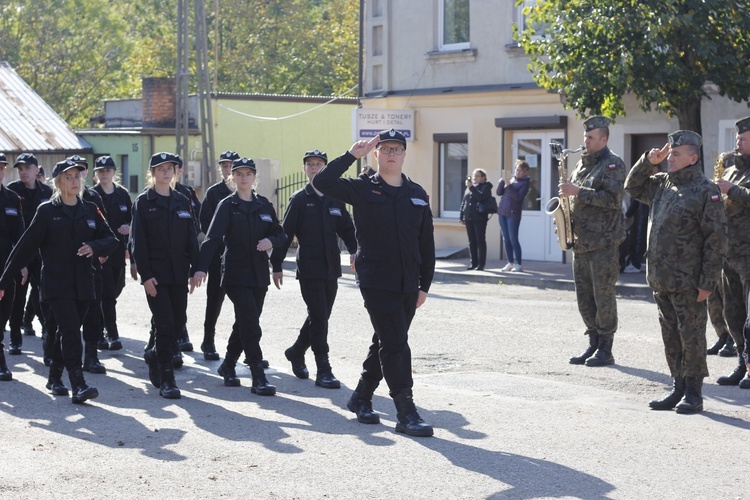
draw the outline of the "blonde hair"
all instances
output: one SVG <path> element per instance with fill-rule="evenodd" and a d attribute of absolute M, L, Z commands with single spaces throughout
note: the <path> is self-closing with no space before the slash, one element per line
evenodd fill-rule
<path fill-rule="evenodd" d="M 147 175 L 146 182 L 146 186 L 150 188 L 155 187 L 156 181 L 153 175 L 153 171 L 155 167 L 153 168 L 149 168 Z M 170 182 L 170 188 L 174 189 L 177 181 L 176 168 L 177 164 L 172 164 L 174 165 L 173 172 L 173 176 Z"/>
<path fill-rule="evenodd" d="M 50 198 L 51 201 L 60 200 L 62 192 L 60 187 L 61 177 L 62 173 L 61 173 L 51 179 L 52 183 L 53 192 Z M 77 196 L 82 199 L 82 195 L 85 188 L 85 184 L 82 178 L 80 181 L 79 191 Z"/>
<path fill-rule="evenodd" d="M 114 175 L 112 179 L 113 184 L 118 187 L 125 187 L 121 185 L 121 175 L 116 169 L 109 167 L 105 168 L 114 170 Z M 100 184 L 97 172 L 103 169 L 94 170 L 93 180 L 95 185 Z"/>
<path fill-rule="evenodd" d="M 480 174 L 482 177 L 486 179 L 487 177 L 487 176 L 486 172 L 482 169 L 476 169 L 472 171 L 472 176 L 476 174 Z"/>

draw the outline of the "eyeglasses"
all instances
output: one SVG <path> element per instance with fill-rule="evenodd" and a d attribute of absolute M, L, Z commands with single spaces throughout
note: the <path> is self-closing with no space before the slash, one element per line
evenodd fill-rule
<path fill-rule="evenodd" d="M 402 155 L 405 151 L 405 148 L 399 148 L 401 147 L 393 148 L 384 147 L 382 148 L 378 148 L 378 151 L 382 152 L 384 154 Z"/>

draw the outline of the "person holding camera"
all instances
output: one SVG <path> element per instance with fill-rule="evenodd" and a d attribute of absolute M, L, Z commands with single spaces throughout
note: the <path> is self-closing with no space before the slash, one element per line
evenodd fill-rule
<path fill-rule="evenodd" d="M 506 271 L 519 272 L 523 271 L 522 262 L 522 251 L 519 240 L 519 230 L 521 219 L 523 202 L 530 189 L 530 179 L 528 175 L 530 167 L 526 161 L 518 159 L 514 167 L 514 176 L 507 182 L 501 178 L 495 193 L 501 197 L 498 212 L 500 225 L 508 262 L 500 271 Z"/>
<path fill-rule="evenodd" d="M 466 228 L 469 241 L 469 246 L 471 258 L 471 263 L 467 270 L 485 270 L 487 248 L 486 243 L 486 226 L 491 212 L 484 210 L 482 206 L 492 195 L 492 184 L 488 182 L 486 172 L 481 169 L 475 169 L 470 176 L 466 178 L 466 191 L 460 209 L 460 221 Z"/>

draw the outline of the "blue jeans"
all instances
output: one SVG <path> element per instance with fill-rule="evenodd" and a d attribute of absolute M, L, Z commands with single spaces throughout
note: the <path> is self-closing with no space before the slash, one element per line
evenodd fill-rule
<path fill-rule="evenodd" d="M 520 222 L 522 220 L 500 215 L 499 218 L 499 222 L 505 247 L 507 260 L 511 263 L 522 264 L 522 251 L 518 237 Z"/>

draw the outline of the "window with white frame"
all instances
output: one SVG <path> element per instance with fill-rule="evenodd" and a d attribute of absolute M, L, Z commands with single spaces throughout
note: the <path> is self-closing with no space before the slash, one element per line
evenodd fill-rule
<path fill-rule="evenodd" d="M 469 0 L 439 0 L 439 51 L 461 50 L 470 48 L 470 31 Z"/>
<path fill-rule="evenodd" d="M 544 24 L 539 25 L 531 24 L 527 17 L 524 13 L 525 9 L 530 9 L 534 7 L 538 4 L 538 0 L 523 0 L 523 2 L 516 7 L 516 17 L 515 22 L 517 23 L 519 32 L 521 32 L 527 28 L 530 27 L 534 28 L 535 32 L 538 34 L 533 37 L 535 38 L 544 36 L 544 32 L 548 25 Z"/>
<path fill-rule="evenodd" d="M 468 142 L 440 142 L 439 147 L 440 201 L 440 217 L 458 218 L 460 214 L 460 208 L 465 189 L 465 181 L 468 171 Z"/>

